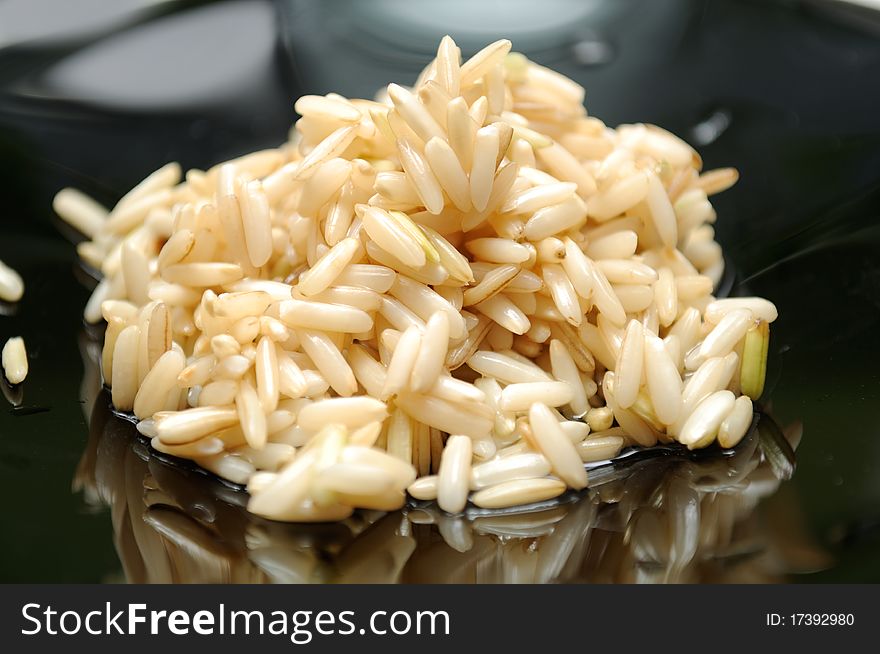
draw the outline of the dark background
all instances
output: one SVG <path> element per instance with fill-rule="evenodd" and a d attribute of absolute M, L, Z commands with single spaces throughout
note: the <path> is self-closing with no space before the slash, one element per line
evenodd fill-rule
<path fill-rule="evenodd" d="M 466 54 L 499 37 L 511 38 L 516 49 L 585 85 L 588 111 L 610 125 L 638 121 L 656 123 L 679 134 L 699 149 L 707 167 L 735 166 L 742 176 L 735 188 L 715 198 L 718 238 L 737 272 L 739 290 L 772 298 L 781 314 L 773 329 L 766 401 L 780 425 L 802 420 L 804 431 L 796 474 L 776 494 L 785 498 L 785 518 L 800 523 L 822 555 L 823 565 L 792 567 L 793 581 L 880 581 L 880 372 L 880 225 L 880 15 L 836 1 L 602 1 L 411 2 L 384 0 L 182 2 L 6 0 L 0 7 L 0 258 L 24 275 L 27 289 L 22 303 L 0 306 L 0 340 L 23 333 L 32 365 L 18 410 L 0 400 L 0 479 L 5 498 L 0 524 L 0 581 L 117 581 L 122 577 L 112 538 L 111 517 L 71 491 L 71 481 L 88 437 L 80 390 L 83 373 L 81 311 L 88 296 L 88 279 L 78 270 L 70 233 L 50 212 L 52 194 L 72 184 L 110 205 L 138 180 L 170 159 L 201 169 L 232 156 L 283 142 L 294 119 L 293 99 L 307 92 L 367 97 L 388 81 L 412 82 L 444 33 L 451 33 Z"/>

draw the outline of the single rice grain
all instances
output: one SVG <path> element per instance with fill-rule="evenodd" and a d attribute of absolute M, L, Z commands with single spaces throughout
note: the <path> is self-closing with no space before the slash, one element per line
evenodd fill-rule
<path fill-rule="evenodd" d="M 22 337 L 11 337 L 5 343 L 2 349 L 2 365 L 6 378 L 10 384 L 18 384 L 24 381 L 27 375 L 29 366 L 24 341 Z"/>

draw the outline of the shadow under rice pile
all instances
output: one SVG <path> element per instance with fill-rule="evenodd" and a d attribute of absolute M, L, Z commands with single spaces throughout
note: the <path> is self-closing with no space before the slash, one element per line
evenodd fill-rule
<path fill-rule="evenodd" d="M 639 124 L 610 128 L 584 111 L 584 88 L 495 41 L 466 61 L 448 36 L 412 89 L 391 84 L 373 100 L 307 95 L 296 102 L 299 119 L 287 144 L 183 175 L 174 162 L 151 174 L 108 211 L 76 190 L 64 189 L 55 199 L 55 211 L 89 238 L 77 246 L 83 262 L 103 275 L 84 311 L 88 323 L 107 321 L 101 368 L 116 410 L 133 413 L 155 450 L 190 460 L 228 480 L 248 486 L 250 512 L 281 521 L 343 520 L 356 508 L 397 510 L 409 495 L 456 514 L 468 504 L 495 509 L 543 501 L 589 484 L 584 463 L 612 459 L 624 448 L 677 441 L 691 448 L 736 446 L 752 423 L 752 404 L 762 393 L 773 304 L 761 298 L 716 299 L 712 294 L 724 267 L 708 196 L 732 186 L 738 175 L 731 168 L 700 173 L 701 159 L 685 142 L 657 127 Z"/>

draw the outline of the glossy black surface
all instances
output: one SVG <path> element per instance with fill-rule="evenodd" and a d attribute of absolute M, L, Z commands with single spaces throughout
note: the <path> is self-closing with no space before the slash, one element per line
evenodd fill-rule
<path fill-rule="evenodd" d="M 874 15 L 840 10 L 835 2 L 509 2 L 503 20 L 492 21 L 459 3 L 337 2 L 163 3 L 68 38 L 0 44 L 0 257 L 26 277 L 26 298 L 16 306 L 0 305 L 0 339 L 25 334 L 32 365 L 17 408 L 0 407 L 0 478 L 5 497 L 0 527 L 0 581 L 242 580 L 335 581 L 880 581 L 880 346 L 880 127 L 880 31 Z M 718 236 L 738 274 L 738 292 L 761 294 L 778 304 L 764 407 L 793 442 L 802 430 L 793 480 L 777 484 L 754 442 L 739 449 L 730 474 L 728 458 L 696 463 L 672 459 L 622 470 L 623 480 L 596 487 L 591 496 L 526 516 L 454 519 L 424 509 L 384 517 L 364 514 L 344 525 L 296 526 L 268 524 L 243 513 L 240 496 L 210 479 L 151 457 L 126 424 L 111 416 L 100 398 L 89 354 L 95 347 L 79 317 L 88 294 L 65 229 L 50 215 L 51 194 L 64 185 L 77 185 L 109 204 L 150 171 L 172 158 L 191 168 L 282 141 L 293 118 L 292 99 L 306 92 L 369 93 L 383 81 L 412 81 L 440 36 L 449 31 L 467 50 L 504 35 L 539 62 L 558 68 L 586 85 L 588 111 L 611 124 L 642 120 L 670 128 L 698 147 L 708 168 L 731 165 L 741 170 L 741 183 L 713 200 L 719 215 Z M 704 534 L 692 553 L 693 534 L 680 526 L 695 493 L 701 501 Z M 205 73 L 205 61 L 236 60 L 227 77 Z M 709 508 L 704 494 L 720 489 L 726 508 Z M 717 514 L 730 523 L 730 539 L 724 540 Z M 746 485 L 736 476 L 752 465 Z"/>

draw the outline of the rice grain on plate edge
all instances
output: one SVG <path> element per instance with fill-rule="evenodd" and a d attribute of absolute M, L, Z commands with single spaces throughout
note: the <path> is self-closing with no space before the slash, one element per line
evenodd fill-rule
<path fill-rule="evenodd" d="M 104 274 L 84 312 L 88 322 L 107 321 L 102 371 L 118 411 L 133 411 L 156 450 L 187 458 L 233 482 L 249 485 L 251 511 L 269 518 L 294 521 L 342 520 L 356 508 L 392 510 L 404 505 L 406 491 L 456 513 L 469 497 L 478 506 L 501 507 L 547 499 L 588 484 L 582 463 L 612 457 L 625 446 L 680 440 L 693 449 L 720 439 L 732 448 L 746 433 L 751 402 L 762 392 L 773 303 L 759 298 L 716 300 L 711 294 L 724 268 L 709 197 L 737 181 L 733 168 L 700 173 L 701 159 L 686 143 L 658 127 L 640 124 L 610 128 L 585 113 L 582 86 L 513 52 L 507 40 L 493 43 L 463 63 L 453 40 L 447 36 L 412 90 L 392 84 L 374 100 L 307 95 L 296 102 L 299 119 L 287 144 L 183 175 L 178 164 L 167 164 L 135 187 L 108 213 L 69 189 L 61 192 L 55 211 L 91 238 L 77 247 L 84 261 Z"/>

